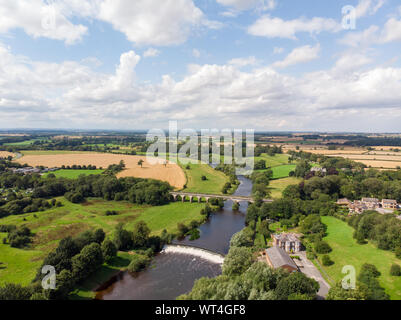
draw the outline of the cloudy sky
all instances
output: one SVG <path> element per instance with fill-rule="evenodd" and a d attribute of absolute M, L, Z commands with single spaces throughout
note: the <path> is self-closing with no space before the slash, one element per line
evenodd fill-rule
<path fill-rule="evenodd" d="M 272 131 L 304 131 L 401 132 L 401 2 L 397 0 L 136 0 L 0 0 L 0 129 L 16 128 L 135 129 L 168 128 L 168 120 L 177 120 L 181 128 L 236 128 Z M 343 15 L 342 8 L 347 5 L 355 6 L 355 29 Z M 349 24 L 344 29 L 343 20 Z"/>

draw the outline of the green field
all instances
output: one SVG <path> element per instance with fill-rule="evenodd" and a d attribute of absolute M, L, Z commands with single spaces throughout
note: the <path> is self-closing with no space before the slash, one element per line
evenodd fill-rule
<path fill-rule="evenodd" d="M 270 181 L 269 188 L 268 188 L 271 193 L 271 197 L 274 199 L 278 199 L 282 197 L 282 193 L 285 189 L 287 187 L 290 185 L 294 185 L 298 184 L 303 180 L 298 178 L 292 177 L 287 177 L 289 178 L 284 178 Z"/>
<path fill-rule="evenodd" d="M 344 276 L 341 272 L 343 267 L 347 265 L 351 265 L 355 267 L 358 274 L 363 263 L 369 263 L 375 265 L 381 273 L 379 280 L 381 284 L 392 299 L 401 299 L 401 277 L 396 277 L 390 276 L 390 268 L 393 263 L 401 264 L 401 260 L 397 259 L 394 253 L 378 249 L 371 243 L 364 245 L 359 245 L 353 238 L 353 229 L 346 223 L 334 217 L 322 217 L 322 222 L 328 226 L 328 234 L 325 239 L 333 249 L 333 252 L 329 254 L 330 258 L 336 263 L 332 266 L 328 267 L 323 267 L 330 277 L 336 281 L 341 281 Z"/>
<path fill-rule="evenodd" d="M 47 142 L 51 140 L 45 139 L 31 139 L 33 140 L 28 140 L 21 142 L 9 143 L 5 143 L 4 146 L 27 146 L 31 145 L 36 142 L 38 141 L 42 141 Z"/>
<path fill-rule="evenodd" d="M 49 174 L 53 174 L 58 178 L 60 177 L 72 179 L 76 179 L 81 175 L 98 175 L 103 173 L 105 171 L 103 170 L 97 169 L 99 170 L 59 170 L 54 172 L 50 172 L 43 175 L 43 177 L 47 177 Z"/>
<path fill-rule="evenodd" d="M 289 177 L 290 172 L 295 170 L 296 166 L 297 165 L 293 165 L 289 164 L 287 165 L 283 165 L 275 167 L 272 168 L 273 174 L 273 179 L 279 179 Z"/>
<path fill-rule="evenodd" d="M 289 155 L 287 154 L 277 154 L 274 156 L 270 156 L 266 154 L 263 154 L 259 157 L 255 157 L 255 162 L 262 160 L 265 160 L 266 162 L 266 166 L 269 167 L 275 167 L 289 164 L 288 159 L 289 159 Z"/>
<path fill-rule="evenodd" d="M 200 211 L 205 204 L 176 202 L 165 206 L 158 207 L 142 206 L 126 202 L 105 201 L 100 199 L 88 199 L 87 203 L 81 204 L 73 204 L 60 197 L 60 200 L 65 206 L 42 212 L 7 217 L 0 220 L 0 224 L 25 225 L 31 229 L 35 235 L 31 250 L 14 249 L 7 245 L 0 244 L 0 285 L 9 282 L 27 284 L 32 280 L 38 267 L 43 259 L 51 250 L 55 248 L 61 239 L 70 236 L 75 236 L 89 229 L 102 228 L 110 237 L 117 223 L 123 222 L 128 230 L 133 228 L 134 224 L 141 220 L 146 222 L 154 235 L 160 234 L 165 229 L 172 233 L 177 232 L 177 222 L 188 224 L 193 220 L 203 220 Z M 105 216 L 106 210 L 116 210 L 119 214 L 115 216 Z M 1 234 L 1 239 L 5 236 Z"/>
<path fill-rule="evenodd" d="M 186 169 L 186 165 L 181 165 L 187 177 L 187 181 L 186 188 L 182 191 L 195 193 L 214 194 L 222 194 L 222 189 L 225 183 L 229 182 L 229 178 L 223 173 L 214 169 L 208 165 L 200 164 L 190 164 L 190 170 Z M 202 176 L 206 176 L 207 180 L 202 182 Z"/>

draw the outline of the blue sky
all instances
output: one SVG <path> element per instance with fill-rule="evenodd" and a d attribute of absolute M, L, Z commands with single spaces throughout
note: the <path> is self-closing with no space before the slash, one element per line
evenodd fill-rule
<path fill-rule="evenodd" d="M 336 131 L 365 131 L 398 132 L 401 118 L 401 4 L 396 0 L 306 0 L 302 1 L 284 0 L 71 0 L 0 0 L 0 128 L 146 129 L 168 127 L 168 120 L 177 120 L 182 127 L 203 128 L 253 128 L 257 130 Z M 342 7 L 354 5 L 356 17 L 356 30 L 345 30 L 342 25 Z"/>

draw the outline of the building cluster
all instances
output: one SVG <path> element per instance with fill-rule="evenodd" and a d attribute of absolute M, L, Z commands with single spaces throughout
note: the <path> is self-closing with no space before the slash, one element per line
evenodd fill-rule
<path fill-rule="evenodd" d="M 357 200 L 353 202 L 345 198 L 343 199 L 339 199 L 337 202 L 338 205 L 348 207 L 350 213 L 355 214 L 360 214 L 368 210 L 374 210 L 382 214 L 391 213 L 400 208 L 400 207 L 396 200 L 390 199 L 384 199 L 380 200 L 376 198 L 362 198 L 361 200 Z"/>
<path fill-rule="evenodd" d="M 302 244 L 300 240 L 300 235 L 295 234 L 291 233 L 284 233 L 280 234 L 276 234 L 272 235 L 273 247 L 265 250 L 264 254 L 267 263 L 271 268 L 276 269 L 282 268 L 287 270 L 290 272 L 295 272 L 300 270 L 297 265 L 294 261 L 289 254 L 294 253 L 299 253 L 302 249 Z"/>

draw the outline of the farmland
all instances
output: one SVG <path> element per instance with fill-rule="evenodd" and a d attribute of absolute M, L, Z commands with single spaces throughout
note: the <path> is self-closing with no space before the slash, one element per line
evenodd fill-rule
<path fill-rule="evenodd" d="M 287 177 L 289 178 L 284 178 L 270 181 L 269 188 L 270 193 L 271 191 L 271 197 L 274 199 L 278 199 L 282 197 L 282 192 L 290 185 L 294 185 L 298 184 L 303 180 L 298 178 L 292 177 Z"/>
<path fill-rule="evenodd" d="M 215 170 L 208 165 L 202 164 L 190 164 L 190 169 L 185 169 L 186 166 L 182 166 L 184 169 L 187 177 L 187 181 L 186 188 L 183 190 L 186 192 L 198 193 L 213 194 L 222 194 L 222 189 L 225 183 L 229 181 L 228 177 L 224 173 Z M 203 181 L 201 176 L 205 176 L 207 180 Z"/>
<path fill-rule="evenodd" d="M 392 252 L 381 250 L 377 248 L 371 243 L 363 245 L 359 245 L 353 237 L 353 229 L 344 222 L 333 217 L 322 217 L 322 222 L 328 226 L 327 236 L 325 239 L 334 250 L 330 254 L 330 258 L 336 263 L 329 267 L 324 267 L 325 270 L 332 279 L 337 282 L 342 280 L 344 276 L 341 272 L 343 267 L 347 265 L 353 265 L 358 273 L 364 263 L 374 264 L 381 273 L 379 280 L 381 284 L 392 299 L 401 299 L 401 277 L 390 277 L 390 268 L 393 263 L 401 264 L 401 260 L 397 259 Z"/>
<path fill-rule="evenodd" d="M 12 153 L 4 151 L 0 151 L 0 158 L 6 158 L 10 156 L 12 157 L 16 156 Z"/>
<path fill-rule="evenodd" d="M 93 165 L 99 168 L 106 168 L 110 165 L 114 164 L 118 164 L 121 160 L 125 162 L 126 170 L 118 174 L 118 177 L 131 177 L 155 179 L 165 181 L 177 189 L 182 189 L 186 182 L 185 175 L 183 171 L 177 164 L 169 163 L 165 166 L 159 161 L 154 164 L 148 162 L 146 157 L 123 155 L 103 153 L 71 153 L 61 154 L 56 152 L 54 153 L 40 154 L 40 155 L 23 152 L 24 156 L 16 161 L 22 164 L 26 163 L 31 166 L 60 167 L 63 165 L 67 166 L 78 165 Z M 138 165 L 138 161 L 144 160 L 143 166 Z"/>
<path fill-rule="evenodd" d="M 173 233 L 177 231 L 177 222 L 188 224 L 193 220 L 201 220 L 200 210 L 205 204 L 189 203 L 172 203 L 168 205 L 159 207 L 141 206 L 126 202 L 104 201 L 100 199 L 89 199 L 85 204 L 73 204 L 61 198 L 57 199 L 63 203 L 62 207 L 40 212 L 7 217 L 1 220 L 1 224 L 25 225 L 31 229 L 35 235 L 33 245 L 30 250 L 11 249 L 9 245 L 0 244 L 0 261 L 4 264 L 0 265 L 0 285 L 9 282 L 27 284 L 32 280 L 36 271 L 46 254 L 56 247 L 59 240 L 69 236 L 75 236 L 89 229 L 102 228 L 110 236 L 115 226 L 120 222 L 124 223 L 127 229 L 132 229 L 135 223 L 142 221 L 146 222 L 154 235 L 160 234 L 163 229 Z M 114 210 L 119 213 L 115 216 L 106 216 L 106 210 Z M 2 239 L 6 234 L 0 234 Z"/>
<path fill-rule="evenodd" d="M 105 171 L 103 170 L 98 170 L 60 170 L 53 172 L 44 174 L 43 176 L 46 177 L 50 174 L 54 174 L 57 178 L 62 177 L 62 178 L 75 179 L 82 175 L 86 175 L 101 174 Z"/>

